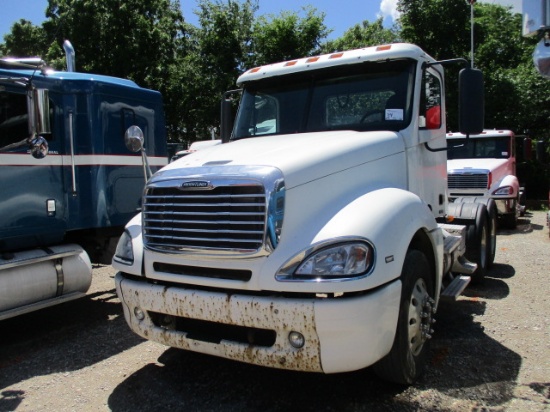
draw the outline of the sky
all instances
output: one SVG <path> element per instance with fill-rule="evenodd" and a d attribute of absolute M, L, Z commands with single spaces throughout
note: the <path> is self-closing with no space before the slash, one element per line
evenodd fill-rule
<path fill-rule="evenodd" d="M 364 20 L 375 21 L 379 16 L 384 17 L 384 25 L 389 28 L 397 17 L 396 10 L 397 0 L 259 0 L 259 9 L 257 15 L 278 15 L 282 10 L 300 12 L 304 6 L 311 5 L 319 11 L 325 13 L 325 25 L 333 32 L 329 35 L 329 39 L 339 38 L 348 29 Z M 21 19 L 26 19 L 38 26 L 45 20 L 45 12 L 48 2 L 47 0 L 0 0 L 0 42 L 3 42 L 3 36 L 11 31 L 11 26 Z M 196 8 L 196 0 L 180 0 L 184 19 L 189 23 L 196 25 L 197 19 L 193 12 Z M 513 7 L 513 11 L 521 13 L 521 0 L 480 0 L 487 3 L 494 3 Z M 75 45 L 75 50 L 79 46 Z"/>

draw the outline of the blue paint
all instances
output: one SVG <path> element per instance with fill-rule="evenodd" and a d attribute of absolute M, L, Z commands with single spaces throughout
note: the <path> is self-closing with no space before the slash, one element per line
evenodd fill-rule
<path fill-rule="evenodd" d="M 109 238 L 119 236 L 125 224 L 139 209 L 145 180 L 140 153 L 129 152 L 124 143 L 124 132 L 132 123 L 137 125 L 144 131 L 147 156 L 167 159 L 167 150 L 162 97 L 158 92 L 142 88 L 132 81 L 105 76 L 70 72 L 56 72 L 45 74 L 28 70 L 12 70 L 0 69 L 0 105 L 6 102 L 6 95 L 25 99 L 25 87 L 1 80 L 10 77 L 32 78 L 34 88 L 49 89 L 52 136 L 47 136 L 50 152 L 45 159 L 33 159 L 25 147 L 0 153 L 0 252 L 43 246 L 89 237 L 100 243 Z M 4 146 L 6 139 L 20 140 L 28 136 L 26 121 L 19 126 L 2 131 L 2 124 L 6 119 L 0 118 L 0 147 Z M 71 145 L 69 128 L 72 115 L 75 160 L 84 164 L 75 166 L 76 192 L 72 189 Z M 47 200 L 55 201 L 55 212 L 48 211 Z M 24 165 L 16 165 L 15 156 L 23 161 Z M 98 156 L 96 164 L 91 156 Z M 152 167 L 153 172 L 161 167 Z M 9 136 L 13 132 L 17 137 Z"/>

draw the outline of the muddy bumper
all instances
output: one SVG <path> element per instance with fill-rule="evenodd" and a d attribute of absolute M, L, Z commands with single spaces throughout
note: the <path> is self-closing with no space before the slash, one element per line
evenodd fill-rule
<path fill-rule="evenodd" d="M 333 373 L 356 370 L 369 366 L 388 353 L 393 342 L 398 314 L 401 283 L 396 281 L 371 293 L 353 297 L 297 299 L 282 297 L 255 296 L 247 294 L 215 292 L 157 285 L 138 280 L 129 279 L 118 273 L 115 278 L 117 293 L 123 304 L 125 319 L 133 331 L 144 338 L 169 346 L 268 367 L 315 372 Z"/>

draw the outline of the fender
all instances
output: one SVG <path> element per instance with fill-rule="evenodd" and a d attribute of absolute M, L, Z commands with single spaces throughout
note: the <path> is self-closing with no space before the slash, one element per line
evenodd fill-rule
<path fill-rule="evenodd" d="M 512 187 L 513 189 L 512 198 L 517 198 L 519 195 L 519 183 L 517 177 L 513 175 L 507 175 L 496 185 L 491 189 L 491 195 L 494 196 L 494 192 L 501 188 L 508 187 Z M 497 195 L 495 196 L 506 198 L 511 197 L 504 195 Z"/>
<path fill-rule="evenodd" d="M 322 229 L 314 239 L 314 243 L 344 236 L 360 236 L 369 240 L 375 248 L 375 264 L 373 273 L 365 279 L 365 289 L 378 286 L 396 279 L 400 276 L 406 253 L 415 234 L 419 231 L 424 231 L 430 240 L 436 260 L 435 265 L 437 276 L 435 284 L 439 285 L 442 271 L 443 241 L 442 233 L 429 207 L 416 195 L 408 191 L 396 188 L 385 188 L 370 192 L 358 198 L 339 211 Z"/>

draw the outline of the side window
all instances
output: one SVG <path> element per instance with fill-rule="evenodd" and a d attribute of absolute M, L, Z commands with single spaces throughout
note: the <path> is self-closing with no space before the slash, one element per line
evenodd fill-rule
<path fill-rule="evenodd" d="M 18 142 L 29 136 L 28 121 L 27 104 L 26 95 L 17 93 L 0 92 L 0 148 L 10 144 Z"/>
<path fill-rule="evenodd" d="M 441 115 L 441 84 L 439 78 L 429 72 L 425 72 L 424 81 L 424 91 L 423 100 L 420 114 L 424 116 L 426 129 L 438 129 L 442 126 Z"/>
<path fill-rule="evenodd" d="M 279 114 L 279 107 L 277 99 L 272 96 L 266 94 L 244 93 L 237 117 L 236 124 L 237 126 L 234 132 L 234 137 L 239 138 L 270 134 L 279 132 L 280 124 L 278 124 Z"/>
<path fill-rule="evenodd" d="M 29 137 L 29 120 L 27 102 L 27 98 L 25 93 L 16 93 L 0 90 L 0 148 L 18 142 Z M 53 104 L 50 100 L 50 121 L 53 129 Z M 51 142 L 54 135 L 48 134 L 43 136 Z M 26 145 L 17 150 L 28 150 Z"/>

